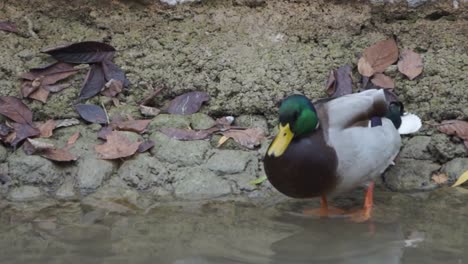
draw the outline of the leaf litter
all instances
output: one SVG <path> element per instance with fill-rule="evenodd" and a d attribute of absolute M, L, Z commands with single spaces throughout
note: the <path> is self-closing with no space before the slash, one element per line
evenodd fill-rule
<path fill-rule="evenodd" d="M 371 77 L 376 73 L 382 73 L 389 66 L 395 63 L 398 59 L 398 48 L 395 39 L 391 38 L 386 40 L 380 41 L 376 43 L 365 49 L 361 57 L 358 62 L 358 70 L 360 74 L 367 77 Z"/>
<path fill-rule="evenodd" d="M 101 42 L 91 41 L 85 41 L 77 43 L 61 45 L 56 47 L 44 49 L 42 52 L 50 55 L 59 61 L 70 63 L 79 64 L 84 64 L 101 62 L 105 60 L 110 60 L 113 58 L 116 51 L 115 48 L 110 45 Z"/>
<path fill-rule="evenodd" d="M 133 142 L 129 139 L 121 132 L 113 131 L 107 135 L 106 139 L 107 139 L 106 143 L 100 145 L 96 145 L 95 148 L 96 152 L 100 155 L 99 158 L 104 159 L 116 159 L 128 157 L 134 155 L 138 149 L 141 142 Z"/>
<path fill-rule="evenodd" d="M 195 113 L 201 108 L 202 103 L 209 100 L 209 95 L 205 92 L 197 91 L 189 92 L 176 97 L 171 101 L 169 106 L 167 112 L 172 114 L 187 115 Z"/>
<path fill-rule="evenodd" d="M 422 73 L 423 69 L 423 61 L 421 55 L 414 52 L 414 51 L 407 49 L 406 49 L 400 54 L 400 58 L 397 65 L 400 72 L 406 76 L 411 80 L 415 79 L 418 76 Z"/>

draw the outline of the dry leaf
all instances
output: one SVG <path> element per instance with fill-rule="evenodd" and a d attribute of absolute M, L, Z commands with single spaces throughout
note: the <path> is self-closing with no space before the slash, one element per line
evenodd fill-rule
<path fill-rule="evenodd" d="M 85 120 L 91 123 L 106 124 L 107 124 L 107 116 L 105 111 L 100 107 L 96 105 L 88 104 L 79 104 L 75 106 L 75 107 L 80 116 Z"/>
<path fill-rule="evenodd" d="M 80 131 L 76 132 L 68 139 L 66 148 L 71 148 L 76 142 L 80 136 L 80 132 L 78 132 Z"/>
<path fill-rule="evenodd" d="M 68 151 L 68 149 L 48 149 L 46 150 L 41 152 L 40 155 L 41 156 L 50 160 L 61 162 L 66 162 L 73 161 L 77 160 L 77 157 L 73 154 Z"/>
<path fill-rule="evenodd" d="M 50 55 L 57 60 L 62 62 L 82 64 L 80 63 L 92 63 L 101 62 L 105 60 L 111 60 L 115 53 L 115 48 L 107 44 L 100 42 L 90 41 L 82 42 L 71 44 L 62 45 L 57 47 L 45 49 L 46 50 L 41 51 Z"/>
<path fill-rule="evenodd" d="M 43 103 L 46 103 L 50 92 L 42 87 L 39 87 L 37 90 L 29 95 L 29 98 L 37 100 Z"/>
<path fill-rule="evenodd" d="M 120 69 L 121 68 L 112 62 L 113 61 L 108 60 L 104 60 L 102 63 L 103 68 L 106 81 L 115 80 L 116 80 L 121 82 L 123 87 L 127 87 L 130 85 L 130 81 L 127 79 L 125 73 Z"/>
<path fill-rule="evenodd" d="M 129 131 L 140 133 L 144 132 L 151 121 L 152 120 L 127 120 L 129 121 L 113 122 L 111 126 L 118 130 Z"/>
<path fill-rule="evenodd" d="M 26 154 L 31 155 L 38 152 L 43 151 L 47 149 L 51 149 L 55 147 L 54 145 L 50 143 L 42 142 L 41 141 L 28 138 L 25 143 L 24 142 L 23 148 Z"/>
<path fill-rule="evenodd" d="M 21 94 L 23 97 L 27 97 L 32 93 L 36 91 L 41 86 L 33 85 L 33 82 L 29 81 L 23 81 L 21 85 Z"/>
<path fill-rule="evenodd" d="M 375 85 L 382 88 L 387 88 L 391 89 L 395 88 L 395 84 L 394 80 L 390 77 L 385 75 L 386 74 L 379 73 L 377 73 L 372 77 L 371 82 Z"/>
<path fill-rule="evenodd" d="M 403 74 L 409 78 L 411 80 L 415 79 L 418 76 L 422 73 L 423 69 L 423 63 L 421 55 L 416 53 L 411 50 L 406 49 L 400 54 L 400 58 L 397 65 L 398 65 L 398 70 Z"/>
<path fill-rule="evenodd" d="M 13 123 L 11 124 L 14 130 L 14 138 L 10 143 L 12 146 L 17 147 L 15 146 L 24 140 L 31 137 L 35 137 L 39 135 L 40 131 L 36 128 L 28 124 Z"/>
<path fill-rule="evenodd" d="M 468 170 L 466 171 L 459 177 L 455 183 L 455 184 L 452 185 L 452 187 L 456 187 L 461 185 L 467 181 L 468 181 Z"/>
<path fill-rule="evenodd" d="M 54 128 L 55 130 L 56 124 L 54 120 L 48 120 L 48 121 L 38 126 L 40 133 L 39 137 L 44 138 L 52 137 L 53 133 Z"/>
<path fill-rule="evenodd" d="M 142 142 L 139 146 L 137 152 L 142 153 L 149 150 L 149 149 L 153 148 L 155 144 L 154 141 L 150 140 L 149 140 Z"/>
<path fill-rule="evenodd" d="M 107 142 L 103 144 L 95 146 L 95 150 L 100 154 L 100 159 L 115 159 L 127 157 L 133 155 L 138 149 L 140 142 L 136 142 L 134 143 L 129 140 L 123 133 L 116 131 L 112 131 L 107 137 Z"/>
<path fill-rule="evenodd" d="M 104 89 L 100 92 L 105 96 L 110 97 L 114 97 L 123 90 L 123 85 L 122 81 L 118 80 L 111 79 L 104 85 Z"/>
<path fill-rule="evenodd" d="M 223 135 L 218 141 L 218 145 L 217 146 L 218 148 L 224 144 L 228 139 L 229 141 L 229 137 Z"/>
<path fill-rule="evenodd" d="M 32 113 L 28 106 L 27 106 L 19 99 L 15 97 L 11 96 L 0 96 L 0 114 L 18 123 L 23 124 L 28 124 L 32 125 Z"/>
<path fill-rule="evenodd" d="M 433 181 L 438 184 L 443 184 L 447 183 L 448 179 L 448 176 L 444 173 L 437 173 L 433 175 L 432 178 Z"/>
<path fill-rule="evenodd" d="M 398 48 L 394 39 L 388 39 L 386 40 L 380 41 L 365 49 L 362 56 L 358 62 L 358 70 L 360 74 L 364 76 L 369 77 L 376 73 L 380 73 L 384 72 L 387 67 L 394 63 L 398 60 Z"/>
<path fill-rule="evenodd" d="M 263 129 L 259 128 L 248 128 L 250 129 L 240 130 L 233 130 L 233 129 L 223 132 L 221 132 L 225 137 L 232 138 L 238 143 L 250 149 L 252 149 L 259 145 L 260 145 L 261 142 L 265 137 Z"/>
<path fill-rule="evenodd" d="M 140 105 L 147 106 L 154 97 L 161 92 L 164 88 L 165 87 L 160 87 L 162 88 L 154 89 L 140 102 Z"/>
<path fill-rule="evenodd" d="M 107 136 L 113 131 L 112 127 L 108 126 L 104 126 L 106 127 L 102 127 L 98 132 L 97 137 L 100 139 L 107 140 Z"/>
<path fill-rule="evenodd" d="M 468 122 L 460 120 L 445 120 L 437 127 L 439 131 L 448 135 L 454 135 L 464 140 L 465 142 L 465 146 L 468 139 Z"/>
<path fill-rule="evenodd" d="M 46 85 L 43 88 L 48 91 L 54 93 L 56 93 L 61 91 L 71 86 L 71 84 L 67 83 L 62 84 Z"/>
<path fill-rule="evenodd" d="M 42 77 L 59 73 L 68 72 L 77 72 L 80 70 L 75 69 L 73 64 L 66 63 L 62 62 L 56 62 L 51 64 L 43 66 L 44 67 L 33 68 L 28 72 L 21 74 L 21 78 L 32 81 L 40 77 Z"/>
<path fill-rule="evenodd" d="M 56 123 L 57 123 L 56 128 L 65 127 L 73 126 L 75 125 L 79 125 L 80 123 L 80 121 L 79 120 L 75 118 L 73 118 L 69 119 L 57 120 Z"/>
<path fill-rule="evenodd" d="M 160 110 L 158 108 L 146 106 L 144 105 L 140 105 L 140 111 L 143 115 L 148 116 L 157 116 L 160 112 Z"/>
<path fill-rule="evenodd" d="M 13 22 L 7 21 L 0 21 L 0 31 L 2 31 L 14 33 L 18 33 L 17 27 L 16 26 Z"/>
<path fill-rule="evenodd" d="M 348 94 L 352 93 L 351 65 L 345 65 L 340 67 L 336 70 L 332 71 L 331 74 L 333 74 L 333 78 L 329 78 L 327 84 L 327 89 L 326 91 L 329 96 L 334 97 L 339 97 Z"/>
<path fill-rule="evenodd" d="M 206 92 L 194 91 L 196 92 L 191 92 L 183 94 L 179 96 L 172 100 L 167 110 L 168 113 L 174 114 L 187 115 L 195 113 L 200 109 L 202 103 L 209 100 L 209 96 Z"/>
<path fill-rule="evenodd" d="M 210 135 L 219 130 L 218 128 L 213 128 L 202 130 L 181 129 L 177 128 L 163 128 L 159 130 L 164 134 L 172 138 L 179 140 L 200 140 L 208 138 Z"/>
<path fill-rule="evenodd" d="M 98 94 L 104 87 L 106 83 L 106 82 L 102 65 L 100 63 L 96 63 L 91 65 L 89 70 L 85 77 L 82 88 L 81 88 L 79 96 L 80 99 L 88 99 Z"/>

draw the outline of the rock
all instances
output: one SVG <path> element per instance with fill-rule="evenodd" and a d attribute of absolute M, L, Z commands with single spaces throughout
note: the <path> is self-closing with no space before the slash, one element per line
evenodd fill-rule
<path fill-rule="evenodd" d="M 142 115 L 138 106 L 136 105 L 132 105 L 128 104 L 126 105 L 112 106 L 109 111 L 108 114 L 111 120 L 117 117 L 121 117 L 126 118 L 129 116 L 133 117 L 134 119 L 138 119 L 142 118 Z"/>
<path fill-rule="evenodd" d="M 450 181 L 451 181 L 455 182 L 464 172 L 468 170 L 468 158 L 456 158 L 452 160 L 443 165 L 441 171 L 445 172 L 449 177 Z"/>
<path fill-rule="evenodd" d="M 159 160 L 164 161 L 171 163 L 177 163 L 183 166 L 192 166 L 196 164 L 200 164 L 204 162 L 206 154 L 210 148 L 209 142 L 201 140 L 193 141 L 180 141 L 170 138 L 160 132 L 156 132 L 151 135 L 151 139 L 155 142 L 155 147 L 150 150 Z"/>
<path fill-rule="evenodd" d="M 451 141 L 449 136 L 442 134 L 436 134 L 431 137 L 431 141 L 428 147 L 429 151 L 439 162 L 443 163 L 448 161 L 456 157 L 461 157 L 466 156 L 466 152 L 465 148 L 463 144 L 456 144 Z"/>
<path fill-rule="evenodd" d="M 58 164 L 39 156 L 33 155 L 28 156 L 22 150 L 18 150 L 7 158 L 8 167 L 8 174 L 12 179 L 17 181 L 22 184 L 35 184 L 46 185 L 52 188 L 58 187 L 63 181 L 65 177 L 72 177 L 76 172 L 76 167 L 71 163 Z"/>
<path fill-rule="evenodd" d="M 33 186 L 25 185 L 14 189 L 10 191 L 8 198 L 10 201 L 17 202 L 21 202 L 37 200 L 41 198 L 42 194 L 41 190 L 37 187 Z"/>
<path fill-rule="evenodd" d="M 401 159 L 402 158 L 408 158 L 420 160 L 427 160 L 431 159 L 431 154 L 429 153 L 428 146 L 431 140 L 431 138 L 427 136 L 416 136 L 412 138 L 404 145 L 404 146 L 400 154 Z"/>
<path fill-rule="evenodd" d="M 60 200 L 66 200 L 66 201 L 70 200 L 74 200 L 78 198 L 78 197 L 74 189 L 74 185 L 72 179 L 68 178 L 67 178 L 62 186 L 59 187 L 55 194 L 56 198 Z"/>
<path fill-rule="evenodd" d="M 94 191 L 99 188 L 104 180 L 109 178 L 112 174 L 117 165 L 112 161 L 103 160 L 92 157 L 83 157 L 79 162 L 78 167 L 78 171 L 76 176 L 77 182 L 77 187 L 79 188 L 82 195 L 86 195 Z"/>
<path fill-rule="evenodd" d="M 148 126 L 148 131 L 155 131 L 161 128 L 188 128 L 190 125 L 190 117 L 188 116 L 179 115 L 165 114 L 160 114 L 154 118 Z"/>
<path fill-rule="evenodd" d="M 421 160 L 405 159 L 401 159 L 396 161 L 396 165 L 391 167 L 385 174 L 384 177 L 386 186 L 395 191 L 421 191 L 430 190 L 435 188 L 438 186 L 431 179 L 432 173 L 440 168 L 440 165 L 436 164 L 431 161 Z"/>
<path fill-rule="evenodd" d="M 161 162 L 157 159 L 153 157 L 148 154 L 139 154 L 131 159 L 124 162 L 120 168 L 118 172 L 118 176 L 123 180 L 130 186 L 135 188 L 139 190 L 145 190 L 151 187 L 155 186 L 162 187 L 166 187 L 172 182 L 172 178 L 166 168 L 168 165 Z M 173 189 L 171 187 L 164 189 Z"/>
<path fill-rule="evenodd" d="M 176 197 L 188 200 L 195 200 L 215 198 L 226 195 L 231 194 L 231 188 L 229 182 L 218 176 L 209 170 L 201 168 L 184 168 L 175 173 L 176 182 L 174 185 L 175 190 L 174 191 Z"/>
<path fill-rule="evenodd" d="M 207 168 L 219 174 L 231 174 L 243 172 L 246 168 L 248 162 L 256 158 L 254 154 L 245 151 L 227 150 L 216 150 L 212 156 L 208 159 L 207 164 Z"/>
<path fill-rule="evenodd" d="M 250 128 L 262 128 L 266 135 L 268 134 L 268 124 L 264 116 L 258 115 L 242 115 L 238 117 L 237 117 L 234 122 L 235 125 Z"/>
<path fill-rule="evenodd" d="M 4 162 L 7 158 L 8 152 L 6 148 L 1 144 L 0 145 L 0 163 Z"/>
<path fill-rule="evenodd" d="M 214 119 L 207 115 L 202 113 L 195 113 L 190 116 L 191 120 L 191 125 L 192 129 L 200 130 L 201 129 L 207 129 L 213 127 L 215 124 L 216 126 L 216 121 Z"/>

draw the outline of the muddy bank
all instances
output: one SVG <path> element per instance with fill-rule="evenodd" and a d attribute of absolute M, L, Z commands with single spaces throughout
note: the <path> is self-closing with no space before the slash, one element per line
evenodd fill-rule
<path fill-rule="evenodd" d="M 127 73 L 133 86 L 118 99 L 127 106 L 116 107 L 102 98 L 93 98 L 92 103 L 104 102 L 110 114 L 125 113 L 141 119 L 136 105 L 148 92 L 148 85 L 168 87 L 155 102 L 161 107 L 172 97 L 188 90 L 206 90 L 212 98 L 202 110 L 205 119 L 227 115 L 236 115 L 238 124 L 264 128 L 267 134 L 271 134 L 276 124 L 276 107 L 278 100 L 292 93 L 302 93 L 312 98 L 325 97 L 324 84 L 330 69 L 349 63 L 355 64 L 358 54 L 367 46 L 389 36 L 396 36 L 400 48 L 411 48 L 424 55 L 423 75 L 412 81 L 407 80 L 392 67 L 385 73 L 396 79 L 396 91 L 408 110 L 421 116 L 425 125 L 419 134 L 404 139 L 405 144 L 396 166 L 387 171 L 381 186 L 393 190 L 410 192 L 433 189 L 439 187 L 431 179 L 432 172 L 442 170 L 449 175 L 451 184 L 468 166 L 467 152 L 462 143 L 435 130 L 430 124 L 446 119 L 468 119 L 468 96 L 466 90 L 468 83 L 468 7 L 464 1 L 447 1 L 421 2 L 417 5 L 400 2 L 392 4 L 377 1 L 373 4 L 337 1 L 293 1 L 206 1 L 172 7 L 149 1 L 82 1 L 36 1 L 29 3 L 18 1 L 6 1 L 0 7 L 0 19 L 13 20 L 19 27 L 21 34 L 0 33 L 0 47 L 4 53 L 0 61 L 0 94 L 19 96 L 18 74 L 48 62 L 47 56 L 39 53 L 40 49 L 66 42 L 96 40 L 108 42 L 119 50 L 116 61 Z M 161 127 L 201 126 L 199 118 L 160 115 L 154 119 L 144 138 L 152 138 L 157 143 L 151 153 L 141 154 L 125 161 L 113 162 L 96 159 L 94 145 L 100 142 L 95 136 L 99 127 L 86 125 L 58 130 L 51 140 L 61 143 L 78 129 L 83 135 L 73 150 L 81 158 L 74 164 L 59 165 L 37 156 L 26 156 L 20 148 L 15 152 L 0 145 L 0 172 L 9 175 L 9 180 L 0 186 L 0 194 L 11 201 L 46 199 L 80 199 L 100 204 L 99 196 L 115 200 L 126 195 L 132 199 L 198 199 L 240 196 L 259 197 L 276 194 L 267 183 L 255 187 L 248 182 L 263 175 L 261 159 L 268 142 L 264 142 L 260 149 L 250 151 L 231 142 L 220 148 L 216 148 L 216 138 L 204 141 L 182 142 L 169 139 L 156 130 Z M 52 96 L 47 103 L 27 102 L 34 112 L 35 120 L 78 117 L 72 106 L 82 82 L 82 75 L 75 75 L 72 80 L 72 87 Z"/>

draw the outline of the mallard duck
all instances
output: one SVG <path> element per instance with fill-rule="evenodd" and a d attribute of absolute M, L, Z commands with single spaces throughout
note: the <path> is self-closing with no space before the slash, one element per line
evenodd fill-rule
<path fill-rule="evenodd" d="M 304 198 L 321 197 L 320 215 L 328 214 L 327 195 L 345 192 L 365 183 L 371 182 L 367 190 L 364 208 L 364 218 L 369 219 L 372 206 L 373 179 L 381 174 L 393 161 L 400 149 L 401 139 L 398 130 L 401 120 L 402 105 L 398 103 L 389 104 L 382 89 L 373 89 L 332 99 L 318 101 L 313 104 L 309 99 L 302 95 L 293 95 L 286 98 L 281 104 L 279 110 L 279 131 L 269 147 L 264 159 L 264 167 L 268 179 L 279 192 L 294 198 Z"/>

